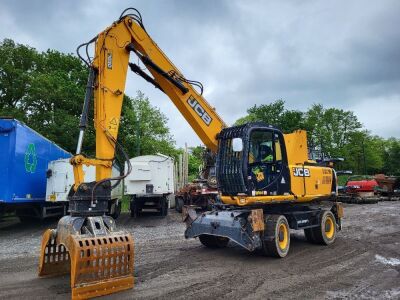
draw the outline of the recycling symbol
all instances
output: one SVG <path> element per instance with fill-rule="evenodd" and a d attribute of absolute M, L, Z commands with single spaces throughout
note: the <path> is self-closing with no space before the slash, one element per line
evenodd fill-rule
<path fill-rule="evenodd" d="M 24 159 L 25 164 L 25 168 L 26 172 L 30 173 L 34 173 L 36 169 L 37 163 L 37 157 L 36 153 L 35 144 L 31 143 L 29 144 L 28 144 Z"/>

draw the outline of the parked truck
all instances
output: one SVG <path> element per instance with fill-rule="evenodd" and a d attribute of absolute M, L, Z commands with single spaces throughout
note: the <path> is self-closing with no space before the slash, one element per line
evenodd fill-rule
<path fill-rule="evenodd" d="M 67 212 L 65 203 L 45 202 L 46 190 L 46 173 L 48 162 L 52 160 L 71 157 L 71 154 L 47 139 L 23 123 L 15 119 L 9 118 L 0 118 L 0 216 L 8 212 L 15 212 L 22 219 L 39 218 L 41 219 L 52 216 L 63 215 Z"/>
<path fill-rule="evenodd" d="M 73 168 L 68 159 L 60 159 L 49 162 L 46 174 L 47 179 L 46 190 L 46 203 L 56 203 L 64 205 L 68 205 L 68 195 L 74 183 L 74 179 Z M 111 192 L 111 201 L 109 201 L 109 213 L 115 220 L 120 215 L 121 209 L 121 204 L 123 193 L 123 181 L 121 180 Z M 91 181 L 95 181 L 95 166 L 88 166 L 84 165 L 83 168 L 86 180 Z M 119 168 L 113 165 L 112 176 L 115 177 L 120 174 Z"/>
<path fill-rule="evenodd" d="M 173 196 L 174 190 L 174 162 L 173 158 L 160 154 L 156 155 L 150 155 L 140 156 L 130 159 L 130 162 L 132 166 L 132 171 L 125 179 L 125 195 L 130 196 L 130 209 L 132 217 L 136 217 L 145 209 L 156 209 L 162 217 L 168 215 L 169 200 L 170 196 Z"/>

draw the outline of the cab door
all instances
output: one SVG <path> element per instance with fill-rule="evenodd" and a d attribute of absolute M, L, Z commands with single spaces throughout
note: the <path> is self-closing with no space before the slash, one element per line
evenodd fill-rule
<path fill-rule="evenodd" d="M 280 131 L 273 129 L 255 128 L 250 132 L 249 137 L 248 154 L 247 158 L 248 162 L 247 170 L 248 174 L 248 186 L 252 196 L 257 196 L 264 195 L 268 196 L 279 195 L 288 195 L 290 192 L 290 178 L 283 135 Z"/>

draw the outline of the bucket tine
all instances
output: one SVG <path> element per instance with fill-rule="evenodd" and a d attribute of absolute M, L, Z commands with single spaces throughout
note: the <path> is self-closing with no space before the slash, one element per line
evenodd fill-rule
<path fill-rule="evenodd" d="M 133 270 L 133 257 L 134 253 L 132 237 L 129 235 L 113 234 L 107 236 L 86 238 L 78 236 L 73 237 L 71 253 L 72 266 L 71 271 L 71 286 L 73 299 L 85 299 L 117 292 L 123 290 L 133 288 L 134 283 Z"/>
<path fill-rule="evenodd" d="M 133 270 L 134 262 L 134 246 L 132 236 L 123 232 L 115 232 L 102 236 L 95 237 L 91 236 L 74 234 L 57 236 L 57 230 L 47 229 L 43 235 L 39 265 L 39 276 L 52 276 L 66 274 L 70 272 L 71 276 L 71 281 L 72 299 L 86 299 L 109 294 L 128 289 L 133 288 L 134 284 Z"/>
<path fill-rule="evenodd" d="M 66 274 L 70 272 L 70 257 L 68 252 L 65 246 L 61 244 L 57 244 L 56 239 L 56 231 L 49 229 L 44 232 L 42 239 L 41 250 L 39 265 L 39 276 L 52 276 Z"/>

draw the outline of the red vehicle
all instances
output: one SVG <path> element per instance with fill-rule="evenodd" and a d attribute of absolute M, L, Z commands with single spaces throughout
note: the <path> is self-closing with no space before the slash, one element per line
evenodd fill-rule
<path fill-rule="evenodd" d="M 379 186 L 377 181 L 371 176 L 364 176 L 356 175 L 349 177 L 349 178 L 346 183 L 346 193 L 349 194 L 356 194 L 360 196 L 373 196 L 378 186 Z"/>

